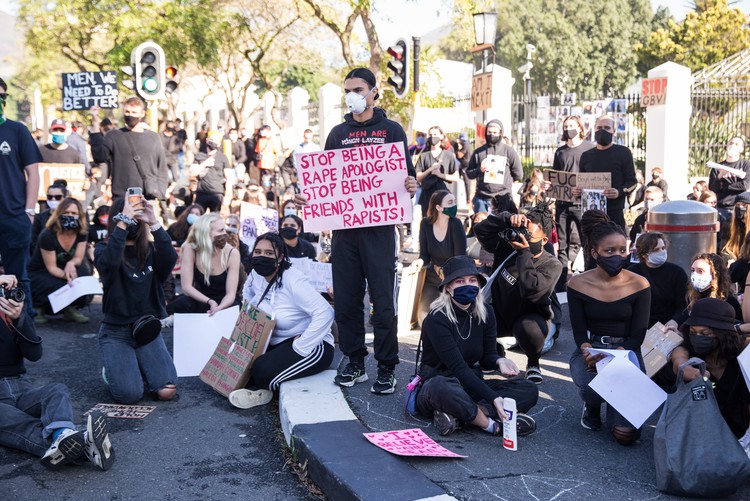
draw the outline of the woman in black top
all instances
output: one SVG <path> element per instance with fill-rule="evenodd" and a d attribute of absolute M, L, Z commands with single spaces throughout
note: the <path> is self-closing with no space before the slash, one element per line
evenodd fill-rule
<path fill-rule="evenodd" d="M 679 265 L 667 262 L 667 242 L 663 234 L 656 232 L 645 232 L 639 237 L 636 243 L 636 250 L 639 262 L 631 266 L 627 269 L 647 279 L 651 287 L 651 298 L 650 315 L 648 324 L 649 328 L 658 322 L 665 324 L 676 314 L 686 307 L 686 296 L 688 280 L 687 275 Z"/>
<path fill-rule="evenodd" d="M 432 196 L 436 191 L 449 189 L 459 178 L 456 158 L 440 127 L 434 126 L 428 130 L 428 140 L 429 151 L 425 151 L 420 154 L 415 166 L 417 180 L 421 187 L 421 193 L 418 202 L 422 208 L 423 215 L 428 213 L 429 203 Z"/>
<path fill-rule="evenodd" d="M 211 316 L 219 311 L 241 303 L 239 285 L 240 267 L 240 252 L 228 243 L 225 224 L 220 214 L 210 213 L 202 216 L 194 223 L 181 252 L 181 278 L 182 294 L 167 306 L 167 312 L 171 315 L 175 313 L 207 313 Z"/>
<path fill-rule="evenodd" d="M 584 237 L 588 242 L 592 258 L 596 263 L 596 267 L 571 278 L 568 284 L 568 306 L 576 348 L 570 360 L 571 376 L 584 403 L 581 425 L 586 429 L 597 430 L 602 426 L 600 409 L 605 400 L 588 385 L 596 375 L 596 363 L 605 356 L 589 354 L 588 348 L 619 349 L 632 350 L 638 358 L 643 371 L 640 348 L 645 336 L 649 315 L 651 297 L 649 284 L 646 279 L 623 268 L 628 256 L 627 238 L 622 228 L 611 220 L 589 227 Z M 619 444 L 628 445 L 636 440 L 641 433 L 609 404 L 606 415 L 607 428 Z"/>
<path fill-rule="evenodd" d="M 177 373 L 161 334 L 158 320 L 166 317 L 163 283 L 174 267 L 177 257 L 169 236 L 158 221 L 150 204 L 142 196 L 140 205 L 132 207 L 126 197 L 115 200 L 110 211 L 108 240 L 99 243 L 95 249 L 95 263 L 103 285 L 103 318 L 99 331 L 99 345 L 102 358 L 104 379 L 114 399 L 122 404 L 134 404 L 142 398 L 145 386 L 159 400 L 172 400 L 176 394 Z M 155 327 L 146 339 L 134 336 L 134 326 L 150 316 L 156 317 L 148 324 Z"/>
<path fill-rule="evenodd" d="M 40 233 L 35 251 L 29 263 L 28 269 L 33 295 L 33 305 L 40 310 L 34 322 L 40 324 L 49 322 L 47 316 L 53 312 L 47 297 L 62 286 L 72 283 L 78 276 L 90 276 L 91 272 L 85 261 L 87 245 L 87 223 L 85 213 L 79 201 L 72 198 L 65 198 L 52 214 L 46 225 L 46 229 Z M 89 318 L 80 313 L 77 308 L 84 306 L 90 300 L 90 296 L 83 296 L 67 307 L 63 311 L 65 321 L 81 323 L 89 323 Z"/>
<path fill-rule="evenodd" d="M 456 216 L 457 208 L 455 197 L 448 190 L 438 190 L 431 196 L 427 215 L 421 223 L 419 236 L 420 254 L 418 259 L 413 262 L 412 266 L 418 267 L 425 266 L 426 272 L 420 303 L 418 315 L 420 324 L 429 311 L 431 303 L 439 296 L 438 288 L 443 278 L 442 266 L 452 257 L 466 254 L 466 236 L 460 221 Z"/>
<path fill-rule="evenodd" d="M 533 418 L 524 414 L 536 404 L 539 392 L 533 383 L 524 379 L 503 380 L 495 379 L 484 381 L 481 369 L 497 370 L 506 376 L 518 375 L 518 368 L 514 362 L 499 355 L 496 349 L 496 331 L 494 314 L 483 302 L 479 287 L 487 282 L 478 272 L 469 256 L 457 256 L 447 261 L 444 268 L 445 277 L 440 286 L 441 292 L 424 321 L 422 332 L 423 351 L 419 374 L 423 381 L 415 400 L 415 409 L 421 416 L 433 416 L 436 431 L 441 435 L 448 435 L 461 424 L 472 424 L 492 434 L 501 433 L 502 428 L 497 421 L 507 419 L 503 406 L 503 396 L 516 399 L 519 436 L 529 434 L 537 428 Z"/>
<path fill-rule="evenodd" d="M 288 257 L 293 258 L 307 258 L 315 260 L 317 254 L 314 246 L 308 241 L 300 237 L 304 230 L 302 221 L 297 215 L 285 215 L 280 220 L 280 230 L 279 232 L 287 247 Z"/>

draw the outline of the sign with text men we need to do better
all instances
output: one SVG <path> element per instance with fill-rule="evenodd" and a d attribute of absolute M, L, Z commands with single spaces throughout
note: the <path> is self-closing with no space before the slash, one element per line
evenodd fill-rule
<path fill-rule="evenodd" d="M 296 154 L 297 174 L 301 192 L 307 197 L 307 204 L 301 209 L 306 231 L 333 230 L 410 223 L 412 219 L 411 197 L 405 187 L 405 180 L 408 174 L 403 144 L 399 142 L 364 146 L 353 148 Z"/>

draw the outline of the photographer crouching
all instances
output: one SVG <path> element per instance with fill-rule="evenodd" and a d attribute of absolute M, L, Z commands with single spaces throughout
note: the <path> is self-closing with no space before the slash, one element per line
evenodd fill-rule
<path fill-rule="evenodd" d="M 475 235 L 484 249 L 494 254 L 493 273 L 495 277 L 491 285 L 492 301 L 497 321 L 497 337 L 514 336 L 527 358 L 526 378 L 539 385 L 543 380 L 539 361 L 546 338 L 550 332 L 552 319 L 551 296 L 562 271 L 562 266 L 552 253 L 544 249 L 554 228 L 554 219 L 546 203 L 541 203 L 523 215 L 505 212 L 494 214 L 474 227 Z"/>
<path fill-rule="evenodd" d="M 33 323 L 25 310 L 25 293 L 17 287 L 16 277 L 11 275 L 0 275 L 0 374 L 0 445 L 27 452 L 40 457 L 43 466 L 55 470 L 84 457 L 105 471 L 114 463 L 114 450 L 111 445 L 104 416 L 101 412 L 93 411 L 87 417 L 86 431 L 77 431 L 74 423 L 68 388 L 64 384 L 54 383 L 35 388 L 25 374 L 24 358 L 35 362 L 42 357 L 42 340 L 37 334 Z"/>

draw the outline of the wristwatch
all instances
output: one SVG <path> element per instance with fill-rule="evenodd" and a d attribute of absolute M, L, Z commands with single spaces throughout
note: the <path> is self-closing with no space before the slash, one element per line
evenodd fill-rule
<path fill-rule="evenodd" d="M 25 209 L 25 212 L 28 216 L 33 217 L 37 214 L 35 210 L 36 209 L 30 208 L 32 209 Z"/>

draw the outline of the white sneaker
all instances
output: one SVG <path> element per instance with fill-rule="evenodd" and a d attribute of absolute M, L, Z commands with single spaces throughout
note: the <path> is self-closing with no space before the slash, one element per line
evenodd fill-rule
<path fill-rule="evenodd" d="M 87 459 L 105 471 L 110 469 L 115 459 L 115 452 L 111 444 L 107 428 L 105 415 L 99 411 L 92 411 L 88 416 L 86 432 L 84 432 L 85 446 L 84 453 Z"/>
<path fill-rule="evenodd" d="M 235 407 L 242 409 L 247 409 L 258 406 L 267 404 L 273 399 L 273 392 L 263 389 L 257 390 L 239 389 L 231 392 L 228 398 L 230 403 Z"/>
<path fill-rule="evenodd" d="M 85 445 L 84 435 L 80 432 L 72 429 L 65 429 L 60 434 L 41 459 L 41 464 L 47 468 L 52 470 L 56 470 L 67 464 L 76 460 L 82 455 Z"/>

